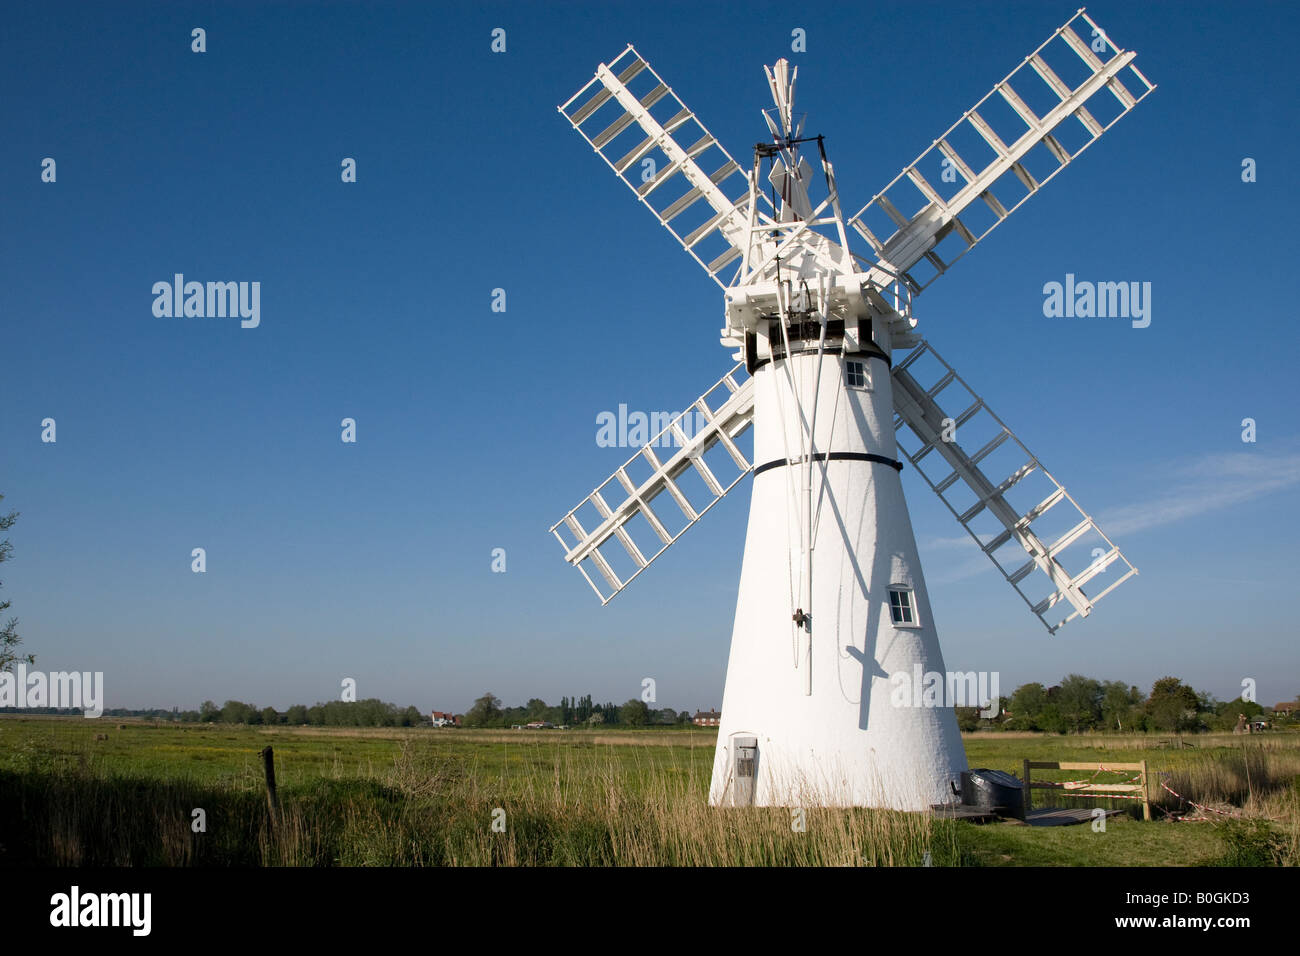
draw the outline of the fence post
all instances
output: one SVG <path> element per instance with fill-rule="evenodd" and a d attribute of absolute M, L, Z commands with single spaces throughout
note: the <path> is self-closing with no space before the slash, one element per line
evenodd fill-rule
<path fill-rule="evenodd" d="M 278 821 L 278 815 L 279 809 L 273 758 L 273 749 L 270 745 L 259 752 L 263 759 L 264 770 L 267 789 L 267 796 L 272 828 Z"/>
<path fill-rule="evenodd" d="M 1143 811 L 1145 821 L 1149 821 L 1152 819 L 1150 802 L 1150 792 L 1149 783 L 1147 775 L 1147 762 L 1144 758 L 1141 762 Z"/>
<path fill-rule="evenodd" d="M 1023 773 L 1024 785 L 1023 804 L 1024 810 L 1027 816 L 1031 808 L 1030 765 L 1030 759 L 1024 759 L 1023 764 Z"/>

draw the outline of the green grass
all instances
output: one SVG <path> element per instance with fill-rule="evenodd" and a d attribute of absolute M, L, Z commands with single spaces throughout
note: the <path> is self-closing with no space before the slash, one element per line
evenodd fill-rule
<path fill-rule="evenodd" d="M 927 815 L 871 810 L 808 810 L 804 832 L 793 831 L 788 809 L 716 810 L 705 803 L 717 732 L 708 730 L 482 731 L 417 729 L 265 728 L 8 717 L 0 719 L 0 814 L 23 823 L 6 834 L 0 864 L 147 865 L 917 865 L 927 858 L 935 865 L 1255 865 L 1295 861 L 1300 801 L 1300 735 L 1236 738 L 1084 737 L 974 734 L 965 739 L 970 764 L 1020 772 L 1022 759 L 1098 762 L 1148 761 L 1154 779 L 1163 770 L 1177 791 L 1255 822 L 1173 822 L 1158 808 L 1156 821 L 1111 816 L 1103 833 L 1084 825 L 1054 828 L 956 823 Z M 273 745 L 283 817 L 270 828 L 259 750 Z M 1036 804 L 1108 805 L 1035 790 Z M 195 835 L 189 825 L 196 806 L 207 811 L 208 832 Z M 1157 807 L 1176 812 L 1180 802 L 1163 792 Z M 505 833 L 492 830 L 493 812 L 505 811 Z"/>

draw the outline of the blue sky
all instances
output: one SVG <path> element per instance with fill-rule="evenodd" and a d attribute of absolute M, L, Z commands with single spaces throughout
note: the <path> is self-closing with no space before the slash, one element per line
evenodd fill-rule
<path fill-rule="evenodd" d="M 720 705 L 748 501 L 747 482 L 608 607 L 603 609 L 546 530 L 629 454 L 595 444 L 599 411 L 682 409 L 731 365 L 717 341 L 722 296 L 555 110 L 631 41 L 735 156 L 763 137 L 764 64 L 786 55 L 800 68 L 799 109 L 825 138 L 849 211 L 856 210 L 1075 11 L 1064 3 L 816 5 L 740 4 L 237 5 L 7 5 L 0 37 L 0 493 L 20 513 L 2 591 L 40 668 L 105 671 L 107 706 L 190 706 L 231 697 L 279 707 L 335 697 L 345 676 L 366 696 L 459 711 L 486 689 L 510 702 L 585 693 L 622 702 L 654 677 L 661 706 Z M 1300 693 L 1300 661 L 1292 610 L 1300 435 L 1296 422 L 1293 159 L 1299 152 L 1291 58 L 1300 16 L 1294 4 L 1104 4 L 1088 10 L 1160 88 L 916 302 L 922 331 L 1124 549 L 1141 572 L 1084 620 L 1049 636 L 909 468 L 903 476 L 948 667 L 1000 671 L 1003 689 L 1076 672 L 1142 684 L 1172 673 L 1227 699 L 1254 677 L 1267 704 Z M 1152 282 L 1152 322 L 1044 318 L 1042 285 L 1065 276 Z M 192 279 L 260 281 L 262 322 L 153 316 L 151 286 L 180 272 Z M 342 158 L 357 159 L 357 183 L 340 182 Z M 192 548 L 206 548 L 207 573 L 190 572 Z M 342 418 L 356 419 L 358 442 L 340 442 Z M 190 52 L 194 26 L 207 30 L 207 53 Z M 506 548 L 507 573 L 491 573 L 491 550 Z M 57 182 L 40 182 L 42 158 L 57 160 Z M 1257 160 L 1258 182 L 1242 183 L 1242 158 Z M 57 420 L 57 444 L 40 442 L 44 418 Z M 1242 418 L 1257 420 L 1258 442 L 1242 443 Z M 488 49 L 495 27 L 508 31 L 504 55 Z M 807 53 L 790 52 L 794 27 L 807 31 Z M 489 310 L 496 287 L 507 289 L 507 313 Z"/>

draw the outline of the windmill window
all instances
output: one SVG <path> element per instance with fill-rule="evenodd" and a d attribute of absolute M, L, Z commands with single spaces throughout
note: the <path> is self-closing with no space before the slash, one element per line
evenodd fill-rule
<path fill-rule="evenodd" d="M 869 390 L 871 386 L 868 366 L 865 361 L 851 361 L 846 362 L 846 371 L 847 383 L 850 388 Z"/>
<path fill-rule="evenodd" d="M 890 610 L 892 623 L 896 626 L 918 626 L 913 597 L 913 591 L 909 588 L 890 588 L 889 593 Z"/>

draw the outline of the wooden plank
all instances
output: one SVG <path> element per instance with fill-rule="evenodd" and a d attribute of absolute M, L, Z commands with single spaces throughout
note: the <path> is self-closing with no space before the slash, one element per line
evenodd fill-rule
<path fill-rule="evenodd" d="M 1072 825 L 1089 822 L 1094 818 L 1094 808 L 1046 808 L 1026 813 L 1026 824 L 1039 827 Z M 1103 811 L 1107 817 L 1124 813 L 1123 809 L 1109 809 Z"/>
<path fill-rule="evenodd" d="M 1141 770 L 1145 771 L 1145 761 L 1138 763 L 1110 763 L 1100 764 L 1096 762 L 1061 762 L 1025 761 L 1026 765 L 1035 769 L 1084 770 L 1096 770 L 1102 767 L 1107 770 L 1129 770 L 1136 771 Z"/>
<path fill-rule="evenodd" d="M 1064 782 L 1040 782 L 1032 784 L 1032 788 L 1043 789 L 1048 789 L 1075 796 L 1099 795 L 1105 793 L 1137 793 L 1143 790 L 1142 784 L 1104 784 L 1080 783 L 1072 786 Z"/>

